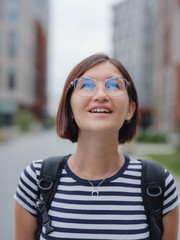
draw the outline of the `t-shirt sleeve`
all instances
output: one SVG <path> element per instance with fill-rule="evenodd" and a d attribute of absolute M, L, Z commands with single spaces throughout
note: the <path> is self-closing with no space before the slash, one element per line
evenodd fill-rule
<path fill-rule="evenodd" d="M 180 201 L 178 197 L 178 195 L 175 182 L 173 177 L 165 168 L 165 190 L 164 194 L 163 209 L 163 216 L 170 212 L 172 210 L 177 206 L 179 205 Z"/>
<path fill-rule="evenodd" d="M 18 184 L 15 195 L 14 196 L 15 200 L 30 213 L 35 216 L 37 215 L 36 205 L 37 197 L 37 182 L 39 177 L 41 165 L 42 165 L 42 160 L 38 160 L 40 161 L 35 161 L 33 162 L 24 169 L 21 174 L 19 179 Z"/>

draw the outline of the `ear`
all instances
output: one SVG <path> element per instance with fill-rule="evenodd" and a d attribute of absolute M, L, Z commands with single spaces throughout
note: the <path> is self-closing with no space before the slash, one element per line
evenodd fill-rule
<path fill-rule="evenodd" d="M 128 111 L 126 115 L 125 121 L 126 120 L 128 121 L 131 120 L 131 118 L 132 118 L 136 108 L 136 104 L 133 100 L 132 102 L 129 102 Z"/>

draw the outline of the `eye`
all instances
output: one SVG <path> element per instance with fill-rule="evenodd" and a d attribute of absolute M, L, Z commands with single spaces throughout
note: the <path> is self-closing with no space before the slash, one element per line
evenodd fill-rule
<path fill-rule="evenodd" d="M 119 82 L 117 78 L 110 78 L 112 79 L 108 79 L 106 82 L 106 88 L 111 89 L 119 89 L 120 87 L 120 86 Z"/>
<path fill-rule="evenodd" d="M 81 80 L 80 78 L 75 86 L 76 87 L 79 89 L 94 89 L 96 86 L 95 80 L 88 78 L 82 78 Z"/>

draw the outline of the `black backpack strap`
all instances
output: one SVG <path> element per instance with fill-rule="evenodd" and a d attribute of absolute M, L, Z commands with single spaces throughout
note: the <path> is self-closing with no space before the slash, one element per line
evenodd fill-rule
<path fill-rule="evenodd" d="M 141 186 L 143 201 L 147 218 L 148 224 L 149 225 L 150 237 L 151 240 L 161 240 L 163 229 L 162 221 L 163 211 L 163 202 L 165 187 L 165 171 L 163 167 L 158 163 L 150 160 L 141 160 L 142 164 L 142 173 Z"/>
<path fill-rule="evenodd" d="M 61 156 L 59 157 L 51 157 L 44 160 L 42 164 L 39 181 L 38 182 L 38 193 L 36 205 L 37 213 L 38 224 L 38 228 L 35 235 L 35 239 L 39 239 L 40 234 L 42 229 L 42 226 L 45 227 L 45 233 L 47 234 L 51 233 L 54 229 L 51 225 L 51 221 L 49 217 L 48 212 L 49 209 L 58 185 L 59 184 L 59 180 L 61 176 L 63 167 L 65 163 L 66 157 L 67 156 Z"/>

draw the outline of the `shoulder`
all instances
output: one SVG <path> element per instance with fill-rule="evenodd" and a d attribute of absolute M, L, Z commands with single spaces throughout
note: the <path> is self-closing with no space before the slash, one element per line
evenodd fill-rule
<path fill-rule="evenodd" d="M 19 179 L 15 195 L 14 196 L 15 200 L 28 211 L 32 214 L 35 215 L 37 214 L 36 209 L 36 203 L 38 187 L 37 184 L 38 181 L 43 160 L 38 160 L 34 161 L 25 168 L 22 172 Z"/>
<path fill-rule="evenodd" d="M 141 165 L 141 161 L 140 160 L 130 156 L 128 157 L 129 159 L 129 165 Z"/>
<path fill-rule="evenodd" d="M 124 166 L 124 170 L 125 170 L 123 174 L 123 177 L 131 179 L 133 181 L 139 181 L 139 185 L 140 184 L 142 172 L 142 166 L 141 161 L 138 160 L 132 157 L 126 156 L 125 155 L 126 161 L 126 162 Z"/>
<path fill-rule="evenodd" d="M 155 171 L 156 171 L 156 176 L 162 172 L 163 180 L 164 189 L 163 206 L 163 215 L 165 215 L 169 212 L 173 210 L 180 202 L 178 195 L 175 181 L 173 175 L 165 168 L 161 165 L 161 168 L 159 168 L 157 163 L 153 161 L 145 160 L 143 161 L 145 162 L 149 162 L 153 163 L 145 165 L 149 168 L 151 168 L 153 164 L 152 173 L 154 174 L 147 174 L 150 176 L 148 177 L 152 176 L 152 179 L 154 179 L 154 175 Z M 127 173 L 132 176 L 136 174 L 137 175 L 138 174 L 141 179 L 141 183 L 142 185 L 143 175 L 146 176 L 145 168 L 142 165 L 142 160 L 136 159 L 131 157 L 127 157 L 129 158 L 129 163 L 127 169 Z M 151 169 L 147 172 L 151 173 Z M 148 178 L 149 180 L 147 181 L 151 181 L 151 178 Z"/>
<path fill-rule="evenodd" d="M 172 210 L 177 206 L 179 205 L 180 201 L 179 197 L 178 199 L 178 194 L 175 180 L 171 173 L 166 169 L 165 170 L 165 183 L 164 200 L 164 204 L 163 202 L 164 207 L 163 211 L 163 215 L 165 215 Z"/>
<path fill-rule="evenodd" d="M 40 160 L 36 160 L 34 161 L 30 164 L 22 171 L 21 176 L 22 179 L 30 179 L 28 180 L 32 179 L 37 180 L 39 178 L 40 172 L 42 165 L 43 161 L 42 159 Z"/>
<path fill-rule="evenodd" d="M 134 169 L 141 170 L 142 168 L 142 164 L 140 160 L 138 159 L 132 158 L 134 157 L 128 157 L 126 155 L 126 158 L 128 158 L 129 162 L 128 163 L 127 170 L 130 169 Z"/>

